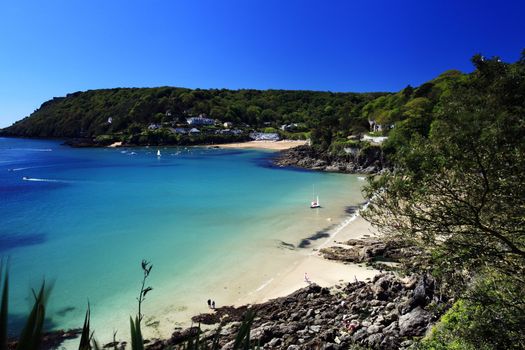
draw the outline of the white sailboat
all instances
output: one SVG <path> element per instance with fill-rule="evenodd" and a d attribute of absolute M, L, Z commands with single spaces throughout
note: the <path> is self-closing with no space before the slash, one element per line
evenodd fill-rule
<path fill-rule="evenodd" d="M 310 205 L 310 208 L 314 209 L 315 208 L 320 208 L 319 196 L 317 195 L 315 199 L 314 197 L 315 193 L 315 189 L 313 186 L 313 191 L 312 195 L 313 195 L 312 201 Z"/>
<path fill-rule="evenodd" d="M 157 151 L 157 157 L 161 157 L 161 153 L 159 149 Z"/>

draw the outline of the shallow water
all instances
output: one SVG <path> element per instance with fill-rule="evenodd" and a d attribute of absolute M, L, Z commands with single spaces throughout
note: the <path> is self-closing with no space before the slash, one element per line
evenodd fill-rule
<path fill-rule="evenodd" d="M 30 288 L 37 288 L 44 279 L 55 283 L 49 303 L 48 326 L 58 328 L 80 327 L 88 300 L 92 306 L 93 326 L 102 342 L 109 341 L 114 328 L 124 337 L 127 331 L 129 315 L 136 313 L 136 301 L 141 279 L 140 261 L 147 258 L 154 264 L 149 283 L 153 287 L 143 307 L 152 332 L 166 337 L 173 325 L 198 311 L 205 311 L 207 298 L 216 299 L 218 306 L 234 302 L 242 296 L 262 288 L 273 276 L 308 249 L 284 249 L 282 242 L 296 246 L 305 238 L 318 233 L 319 239 L 311 242 L 309 248 L 326 240 L 326 231 L 347 215 L 343 207 L 361 202 L 360 181 L 354 176 L 275 168 L 270 165 L 271 152 L 248 150 L 231 150 L 196 148 L 161 148 L 161 157 L 156 156 L 157 148 L 110 149 L 72 149 L 56 141 L 0 138 L 0 255 L 9 257 L 11 282 L 10 295 L 11 332 L 18 328 L 31 304 Z M 309 209 L 314 184 L 323 209 Z"/>

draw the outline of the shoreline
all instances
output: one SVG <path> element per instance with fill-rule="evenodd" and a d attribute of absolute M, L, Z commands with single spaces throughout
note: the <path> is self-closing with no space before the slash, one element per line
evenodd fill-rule
<path fill-rule="evenodd" d="M 334 219 L 335 223 L 329 222 L 328 236 L 320 240 L 313 241 L 311 246 L 289 250 L 273 251 L 280 256 L 278 260 L 284 262 L 283 255 L 289 263 L 270 272 L 266 266 L 261 272 L 259 265 L 250 266 L 242 277 L 223 283 L 228 286 L 227 291 L 220 288 L 224 284 L 215 285 L 216 291 L 212 297 L 218 301 L 218 308 L 226 306 L 243 307 L 262 304 L 275 299 L 289 296 L 301 289 L 308 287 L 311 283 L 328 288 L 348 282 L 361 281 L 365 282 L 371 280 L 381 272 L 362 264 L 346 263 L 325 259 L 319 252 L 320 248 L 339 245 L 339 242 L 370 236 L 374 234 L 372 226 L 360 216 L 359 211 L 366 208 L 366 204 L 361 206 L 357 212 Z M 169 339 L 174 331 L 194 326 L 193 317 L 203 314 L 214 314 L 215 311 L 206 307 L 204 301 L 199 298 L 186 305 L 174 305 L 164 304 L 157 307 L 148 306 L 149 310 L 143 330 L 144 338 L 150 340 Z M 78 345 L 78 338 L 64 342 L 62 346 L 68 349 L 76 349 Z M 106 334 L 98 339 L 103 345 L 111 341 Z M 117 340 L 122 341 L 128 341 L 128 332 L 124 331 Z M 238 275 L 236 267 L 231 267 L 230 276 Z M 212 284 L 203 284 L 202 289 L 213 290 Z M 241 291 L 242 284 L 250 287 Z M 310 282 L 305 281 L 305 272 Z M 104 332 L 98 331 L 99 337 Z M 256 279 L 259 283 L 253 284 Z"/>
<path fill-rule="evenodd" d="M 235 284 L 242 284 L 246 282 L 254 286 L 240 295 L 234 285 L 230 285 L 228 296 L 224 295 L 225 299 L 216 307 L 232 306 L 236 308 L 262 304 L 281 297 L 286 297 L 301 289 L 313 284 L 328 288 L 347 282 L 372 280 L 380 271 L 362 264 L 346 263 L 325 259 L 319 252 L 320 248 L 339 245 L 339 242 L 366 237 L 374 233 L 371 224 L 364 220 L 358 212 L 341 218 L 337 225 L 332 226 L 330 235 L 325 240 L 314 243 L 311 247 L 294 249 L 288 257 L 289 265 L 266 275 L 261 284 L 253 285 L 252 277 L 262 273 L 255 265 L 246 272 L 246 276 L 235 280 Z M 203 314 L 213 314 L 214 310 L 208 308 L 199 302 L 195 305 L 190 306 L 183 311 L 173 309 L 166 315 L 170 322 L 162 322 L 156 327 L 144 327 L 143 332 L 145 339 L 168 339 L 174 330 L 187 328 L 195 325 L 191 318 Z M 158 313 L 151 320 L 159 320 Z M 307 274 L 309 282 L 305 281 L 305 273 Z"/>
<path fill-rule="evenodd" d="M 233 143 L 217 144 L 210 144 L 199 146 L 200 147 L 208 147 L 230 149 L 257 149 L 272 150 L 276 151 L 285 150 L 304 145 L 306 145 L 308 141 L 306 140 L 281 140 L 279 141 L 250 141 Z"/>
<path fill-rule="evenodd" d="M 332 287 L 342 282 L 348 282 L 356 280 L 363 281 L 373 278 L 379 271 L 360 264 L 349 264 L 325 259 L 318 253 L 321 248 L 339 245 L 339 242 L 367 237 L 375 233 L 370 223 L 363 219 L 358 212 L 345 218 L 333 229 L 333 233 L 322 242 L 314 247 L 303 249 L 298 251 L 301 255 L 292 265 L 272 276 L 255 290 L 239 299 L 234 306 L 239 306 L 263 303 L 273 299 L 286 296 L 313 283 L 323 287 Z M 305 272 L 310 282 L 305 282 Z"/>

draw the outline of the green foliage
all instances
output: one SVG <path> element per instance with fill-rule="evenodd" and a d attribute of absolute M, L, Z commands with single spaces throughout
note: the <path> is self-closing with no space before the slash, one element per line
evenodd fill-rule
<path fill-rule="evenodd" d="M 144 350 L 144 341 L 142 336 L 140 320 L 139 316 L 137 316 L 134 321 L 131 316 L 130 318 L 131 344 L 131 349 L 134 350 Z"/>
<path fill-rule="evenodd" d="M 439 109 L 426 119 L 413 116 L 396 125 L 388 144 L 395 147 L 394 170 L 372 180 L 366 190 L 368 196 L 374 198 L 365 216 L 392 238 L 416 245 L 425 253 L 420 256 L 422 264 L 441 280 L 450 295 L 466 300 L 459 315 L 466 318 L 453 337 L 448 345 L 463 349 L 479 344 L 498 349 L 524 346 L 525 312 L 525 231 L 525 172 L 525 65 L 520 61 L 513 64 L 502 63 L 497 57 L 489 60 L 477 56 L 473 59 L 476 69 L 472 74 L 453 85 L 449 94 L 440 97 Z M 425 87 L 423 95 L 428 96 L 437 84 Z"/>
<path fill-rule="evenodd" d="M 442 316 L 440 320 L 432 329 L 429 335 L 422 340 L 417 348 L 423 350 L 480 350 L 503 349 L 525 349 L 525 337 L 523 333 L 524 315 L 520 313 L 508 314 L 508 312 L 514 310 L 506 305 L 495 305 L 471 298 L 471 293 L 468 299 L 459 300 Z M 481 292 L 477 288 L 486 288 L 488 284 L 495 282 L 491 277 L 477 283 L 473 289 L 475 293 Z M 492 294 L 495 290 L 489 286 Z M 481 294 L 486 295 L 484 290 Z M 519 302 L 518 298 L 513 300 Z M 506 322 L 501 322 L 502 318 Z M 485 285 L 482 287 L 478 284 Z"/>
<path fill-rule="evenodd" d="M 25 325 L 18 339 L 17 350 L 38 350 L 40 345 L 45 316 L 45 305 L 50 292 L 51 288 L 45 286 L 43 282 L 41 287 L 37 293 L 33 292 L 35 300 Z M 7 332 L 8 324 L 7 320 L 8 312 L 8 294 L 9 282 L 7 266 L 4 271 L 3 260 L 0 263 L 0 283 L 3 282 L 0 289 L 1 296 L 0 317 L 0 349 L 7 349 Z"/>
<path fill-rule="evenodd" d="M 197 90 L 170 87 L 157 88 L 125 88 L 94 90 L 69 94 L 65 97 L 55 98 L 46 102 L 30 116 L 1 131 L 4 135 L 10 135 L 40 137 L 92 137 L 122 133 L 129 135 L 137 135 L 151 123 L 183 123 L 187 117 L 196 116 L 202 113 L 223 122 L 228 121 L 238 125 L 247 124 L 254 128 L 263 128 L 267 122 L 274 126 L 292 123 L 301 123 L 307 126 L 308 130 L 318 125 L 320 120 L 329 115 L 337 123 L 342 122 L 349 123 L 349 119 L 354 120 L 358 115 L 351 115 L 353 108 L 374 98 L 379 94 L 336 93 L 308 91 L 258 90 L 227 90 L 223 89 Z M 174 141 L 167 138 L 167 142 Z M 112 122 L 108 121 L 111 116 Z"/>
<path fill-rule="evenodd" d="M 250 332 L 251 326 L 255 318 L 256 314 L 251 310 L 249 310 L 246 315 L 239 329 L 238 333 L 234 342 L 233 349 L 242 349 L 246 350 L 250 349 Z"/>
<path fill-rule="evenodd" d="M 90 332 L 90 306 L 88 303 L 88 308 L 87 308 L 83 326 L 82 329 L 81 337 L 79 345 L 79 350 L 91 350 L 91 343 L 92 335 Z"/>

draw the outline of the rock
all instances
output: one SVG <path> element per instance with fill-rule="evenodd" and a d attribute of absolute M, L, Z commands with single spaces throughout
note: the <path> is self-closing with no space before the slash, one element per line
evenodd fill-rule
<path fill-rule="evenodd" d="M 373 334 L 369 336 L 367 341 L 368 345 L 369 346 L 373 348 L 378 348 L 382 341 L 384 337 L 384 335 L 380 334 Z"/>
<path fill-rule="evenodd" d="M 367 328 L 367 332 L 370 334 L 378 333 L 382 330 L 383 326 L 378 325 L 374 324 Z"/>
<path fill-rule="evenodd" d="M 288 346 L 287 350 L 300 350 L 300 347 L 297 345 L 292 345 Z"/>
<path fill-rule="evenodd" d="M 321 170 L 333 172 L 366 173 L 374 173 L 382 169 L 384 165 L 380 146 L 371 146 L 364 150 L 357 147 L 348 151 L 345 150 L 343 154 L 333 154 L 326 152 L 320 152 L 309 146 L 301 146 L 286 150 L 280 152 L 274 163 L 279 166 L 290 166 L 306 168 L 316 170 Z"/>
<path fill-rule="evenodd" d="M 387 350 L 395 350 L 399 349 L 399 344 L 396 339 L 395 337 L 388 335 L 386 336 L 385 336 L 379 346 L 380 349 Z"/>
<path fill-rule="evenodd" d="M 320 331 L 321 327 L 322 326 L 316 325 L 312 326 L 310 326 L 310 328 L 313 332 L 318 333 Z"/>
<path fill-rule="evenodd" d="M 410 312 L 400 317 L 398 323 L 400 331 L 400 336 L 419 336 L 424 334 L 429 325 L 431 318 L 431 314 L 425 310 L 418 306 Z"/>
<path fill-rule="evenodd" d="M 270 340 L 267 344 L 270 348 L 273 348 L 277 346 L 282 342 L 280 338 L 274 338 Z"/>
<path fill-rule="evenodd" d="M 358 330 L 352 335 L 352 339 L 357 342 L 359 342 L 367 337 L 368 335 L 366 328 L 362 328 Z"/>

